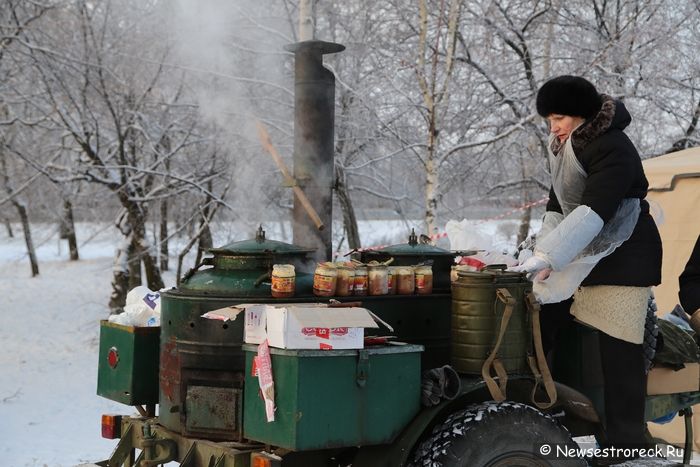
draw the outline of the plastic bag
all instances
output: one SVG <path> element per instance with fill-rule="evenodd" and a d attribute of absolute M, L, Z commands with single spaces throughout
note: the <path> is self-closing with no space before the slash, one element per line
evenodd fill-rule
<path fill-rule="evenodd" d="M 451 220 L 447 222 L 445 229 L 450 242 L 450 250 L 455 251 L 480 250 L 489 250 L 493 248 L 492 236 L 483 231 L 483 226 L 464 218 L 462 221 Z"/>
<path fill-rule="evenodd" d="M 143 327 L 160 325 L 160 293 L 152 290 L 144 286 L 138 286 L 133 289 L 127 294 L 125 306 L 122 314 L 112 315 L 108 318 L 109 322 L 123 325 Z"/>
<path fill-rule="evenodd" d="M 559 271 L 552 271 L 546 280 L 533 282 L 533 291 L 538 301 L 543 304 L 560 302 L 571 297 L 576 289 L 589 274 L 600 260 L 610 254 L 620 245 L 630 237 L 636 225 L 640 211 L 639 199 L 629 198 L 623 200 L 615 215 L 603 228 L 600 232 L 581 252 L 574 260 Z"/>

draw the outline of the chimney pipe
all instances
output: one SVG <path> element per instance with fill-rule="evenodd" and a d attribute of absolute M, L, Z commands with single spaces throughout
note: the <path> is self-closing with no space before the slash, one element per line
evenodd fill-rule
<path fill-rule="evenodd" d="M 285 49 L 295 53 L 295 101 L 293 175 L 296 182 L 305 193 L 325 226 L 324 230 L 318 230 L 303 208 L 298 199 L 294 197 L 293 220 L 293 244 L 317 249 L 313 259 L 320 262 L 330 260 L 332 253 L 332 192 L 334 172 L 334 123 L 335 79 L 333 73 L 323 66 L 323 54 L 342 52 L 346 48 L 340 44 L 315 40 L 310 40 L 287 45 Z"/>

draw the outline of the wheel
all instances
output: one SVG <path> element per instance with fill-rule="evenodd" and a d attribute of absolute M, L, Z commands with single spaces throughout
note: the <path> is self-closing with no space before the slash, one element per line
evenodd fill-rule
<path fill-rule="evenodd" d="M 533 467 L 586 466 L 585 460 L 541 455 L 540 448 L 543 444 L 549 445 L 554 454 L 557 445 L 563 447 L 578 448 L 567 429 L 551 417 L 532 407 L 519 403 L 506 401 L 499 403 L 491 401 L 470 407 L 451 414 L 443 424 L 436 427 L 429 438 L 420 444 L 414 454 L 412 467 L 428 466 L 433 467 L 497 467 L 514 466 Z"/>

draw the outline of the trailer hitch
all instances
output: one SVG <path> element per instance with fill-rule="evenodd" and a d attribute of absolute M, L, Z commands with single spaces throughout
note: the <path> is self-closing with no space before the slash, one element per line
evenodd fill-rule
<path fill-rule="evenodd" d="M 167 463 L 176 459 L 177 455 L 177 446 L 174 440 L 168 439 L 157 439 L 152 429 L 151 424 L 145 423 L 142 428 L 143 436 L 141 442 L 141 447 L 143 451 L 143 457 L 138 463 L 138 467 L 153 467 L 157 465 Z"/>

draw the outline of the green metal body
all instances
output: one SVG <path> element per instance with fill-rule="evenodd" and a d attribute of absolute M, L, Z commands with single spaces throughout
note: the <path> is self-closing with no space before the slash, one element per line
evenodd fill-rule
<path fill-rule="evenodd" d="M 498 355 L 508 373 L 528 373 L 527 355 L 531 345 L 531 324 L 524 300 L 525 293 L 531 290 L 532 284 L 520 274 L 494 270 L 493 271 L 460 273 L 457 281 L 452 284 L 451 364 L 459 372 L 470 374 L 481 374 L 483 363 L 494 347 L 500 328 L 505 306 L 496 296 L 497 289 L 502 288 L 506 289 L 516 301 L 499 350 Z"/>
<path fill-rule="evenodd" d="M 335 350 L 331 351 L 270 349 L 275 385 L 275 421 L 267 423 L 264 404 L 255 389 L 259 386 L 258 378 L 252 375 L 253 357 L 257 355 L 257 346 L 243 345 L 246 356 L 246 387 L 244 409 L 244 436 L 251 440 L 297 451 L 390 443 L 420 410 L 420 353 L 423 347 L 414 345 L 386 346 L 356 350 Z"/>
<path fill-rule="evenodd" d="M 119 325 L 103 320 L 100 324 L 100 339 L 98 369 L 97 394 L 106 398 L 128 405 L 155 405 L 158 401 L 158 352 L 160 327 L 138 327 Z M 116 362 L 113 367 L 108 360 L 111 349 Z"/>

